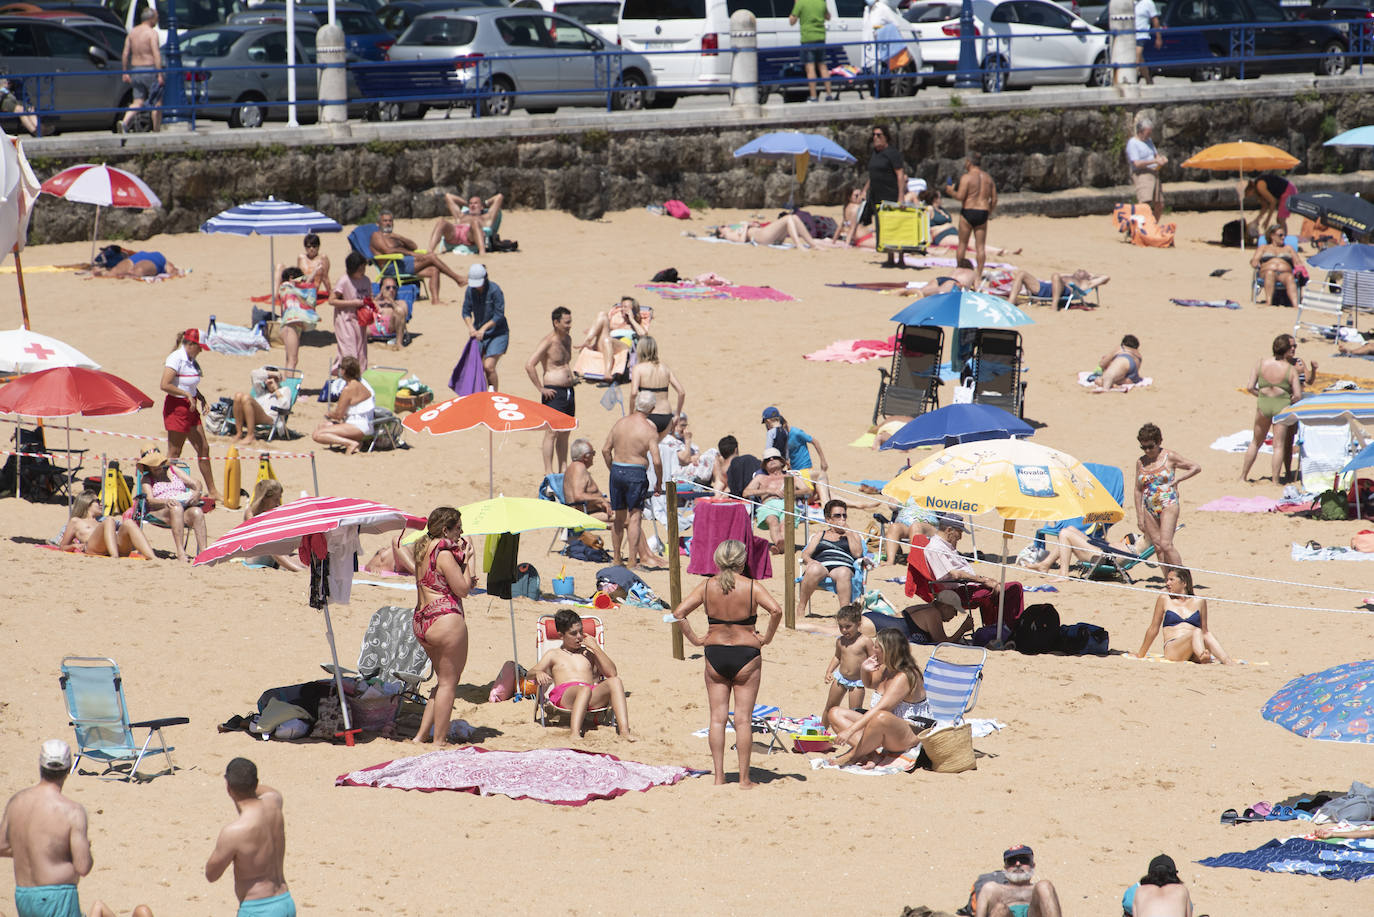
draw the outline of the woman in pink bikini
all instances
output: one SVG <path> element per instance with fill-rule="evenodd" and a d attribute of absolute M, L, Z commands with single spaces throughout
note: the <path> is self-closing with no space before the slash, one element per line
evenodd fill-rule
<path fill-rule="evenodd" d="M 468 650 L 468 633 L 461 599 L 468 594 L 474 583 L 464 568 L 469 545 L 462 535 L 461 515 L 457 509 L 445 506 L 434 509 L 428 517 L 425 533 L 416 543 L 414 549 L 418 604 L 412 621 L 415 636 L 431 661 L 438 680 L 424 711 L 419 730 L 412 741 L 419 744 L 428 741 L 431 734 L 436 745 L 444 744 L 452 717 L 456 688 L 465 666 Z"/>

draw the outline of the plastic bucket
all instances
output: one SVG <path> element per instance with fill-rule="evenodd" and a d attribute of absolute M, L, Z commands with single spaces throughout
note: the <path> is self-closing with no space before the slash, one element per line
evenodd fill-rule
<path fill-rule="evenodd" d="M 575 595 L 574 577 L 557 577 L 552 580 L 553 589 L 555 596 L 567 597 L 571 597 Z"/>

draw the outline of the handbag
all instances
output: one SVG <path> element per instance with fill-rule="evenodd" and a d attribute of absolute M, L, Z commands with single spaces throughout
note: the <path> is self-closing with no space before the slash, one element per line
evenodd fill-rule
<path fill-rule="evenodd" d="M 952 403 L 957 404 L 969 404 L 973 403 L 974 397 L 974 387 L 972 379 L 969 379 L 954 388 L 952 395 Z"/>
<path fill-rule="evenodd" d="M 360 325 L 365 329 L 370 329 L 376 320 L 377 314 L 373 301 L 370 297 L 363 298 L 363 305 L 357 309 L 357 318 Z"/>

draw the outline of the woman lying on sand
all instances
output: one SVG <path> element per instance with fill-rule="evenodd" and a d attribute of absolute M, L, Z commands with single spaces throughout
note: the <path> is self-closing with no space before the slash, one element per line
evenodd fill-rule
<path fill-rule="evenodd" d="M 176 278 L 185 274 L 160 252 L 150 251 L 139 251 L 129 255 L 124 255 L 112 265 L 107 261 L 105 266 L 96 265 L 92 267 L 92 276 L 104 278 L 116 278 L 135 279 L 148 278 L 164 275 Z"/>
<path fill-rule="evenodd" d="M 1189 661 L 1206 664 L 1215 661 L 1225 664 L 1233 663 L 1208 627 L 1208 613 L 1206 600 L 1195 596 L 1192 576 L 1188 568 L 1171 568 L 1166 575 L 1164 594 L 1157 599 L 1151 621 L 1138 656 L 1144 659 L 1162 626 L 1164 635 L 1163 654 L 1169 661 Z"/>
<path fill-rule="evenodd" d="M 778 244 L 788 239 L 798 248 L 811 248 L 814 241 L 802 220 L 793 214 L 787 214 L 766 224 L 755 221 L 711 227 L 708 234 L 712 237 L 734 242 L 767 245 Z"/>
<path fill-rule="evenodd" d="M 911 751 L 917 744 L 917 733 L 922 719 L 929 720 L 930 710 L 921 673 L 912 656 L 907 638 L 897 628 L 883 628 L 875 638 L 875 652 L 861 665 L 861 680 L 871 690 L 870 709 L 864 712 L 837 706 L 826 712 L 826 722 L 837 732 L 837 743 L 850 746 L 847 752 L 831 760 L 838 765 L 858 764 L 869 768 L 901 762 L 914 766 L 915 758 Z"/>
<path fill-rule="evenodd" d="M 59 544 L 59 548 L 93 555 L 126 557 L 136 551 L 147 560 L 155 557 L 154 553 L 138 525 L 118 517 L 103 516 L 103 507 L 97 495 L 83 492 L 74 501 L 69 519 Z"/>

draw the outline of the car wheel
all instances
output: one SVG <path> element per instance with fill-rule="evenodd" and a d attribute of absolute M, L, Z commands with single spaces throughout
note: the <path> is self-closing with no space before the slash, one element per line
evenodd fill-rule
<path fill-rule="evenodd" d="M 1349 67 L 1349 62 L 1345 56 L 1345 47 L 1337 41 L 1330 41 L 1322 50 L 1316 66 L 1316 74 L 1320 76 L 1337 76 L 1344 72 Z"/>
<path fill-rule="evenodd" d="M 916 75 L 914 67 L 909 64 L 900 70 L 901 75 L 894 77 L 889 81 L 890 94 L 895 97 L 910 97 L 916 95 L 921 85 L 920 77 Z"/>
<path fill-rule="evenodd" d="M 678 100 L 678 95 L 661 92 L 657 92 L 654 97 L 649 107 L 656 109 L 670 109 L 674 107 Z M 764 88 L 760 86 L 760 91 Z M 763 101 L 762 96 L 760 101 Z"/>
<path fill-rule="evenodd" d="M 1193 82 L 1219 81 L 1227 79 L 1229 75 L 1227 68 L 1222 64 L 1218 62 L 1212 64 L 1199 66 L 1195 68 L 1190 77 Z M 1214 58 L 1219 58 L 1220 54 L 1213 49 L 1212 54 Z"/>
<path fill-rule="evenodd" d="M 646 82 L 643 76 L 635 71 L 627 71 L 621 75 L 620 87 L 612 96 L 612 106 L 615 110 L 624 111 L 641 111 L 646 107 L 645 98 L 645 90 Z"/>
<path fill-rule="evenodd" d="M 400 104 L 394 101 L 378 102 L 374 108 L 375 120 L 382 122 L 395 122 L 400 120 L 401 114 L 401 108 Z"/>
<path fill-rule="evenodd" d="M 1108 56 L 1105 52 L 1097 56 L 1087 83 L 1088 86 L 1101 88 L 1113 85 L 1113 71 L 1109 64 Z"/>
<path fill-rule="evenodd" d="M 266 119 L 266 107 L 260 103 L 265 101 L 260 95 L 246 95 L 238 100 L 230 113 L 228 123 L 231 128 L 257 128 L 262 126 Z"/>
<path fill-rule="evenodd" d="M 401 111 L 401 117 L 404 119 L 423 119 L 429 110 L 429 105 L 421 103 L 413 107 L 407 106 L 403 107 Z"/>
<path fill-rule="evenodd" d="M 997 54 L 986 59 L 983 66 L 984 71 L 982 79 L 982 91 L 986 93 L 1000 92 L 1006 88 L 1007 72 L 1008 65 L 1005 58 Z"/>
<path fill-rule="evenodd" d="M 481 104 L 481 113 L 486 116 L 509 116 L 514 108 L 514 86 L 508 78 L 503 76 L 496 76 L 492 79 L 489 91 L 494 94 L 483 98 Z"/>

